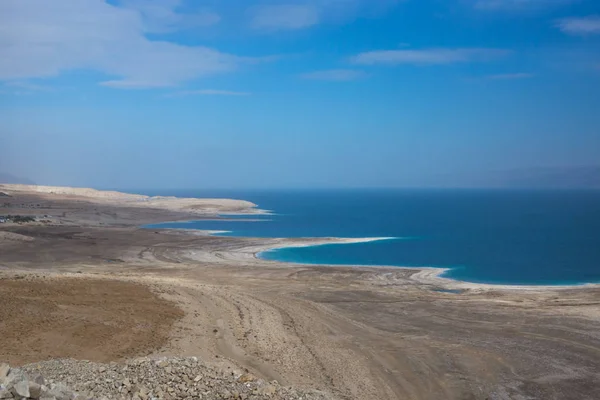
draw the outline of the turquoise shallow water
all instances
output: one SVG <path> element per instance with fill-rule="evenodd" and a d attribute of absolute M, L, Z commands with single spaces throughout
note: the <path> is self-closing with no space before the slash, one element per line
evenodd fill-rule
<path fill-rule="evenodd" d="M 364 190 L 360 191 L 220 191 L 146 192 L 150 194 L 207 197 L 230 197 L 246 199 L 274 212 L 274 215 L 260 217 L 261 221 L 251 222 L 244 218 L 227 221 L 207 221 L 161 224 L 157 227 L 220 230 L 232 231 L 227 235 L 259 237 L 394 237 L 398 239 L 355 244 L 317 246 L 300 248 L 287 248 L 261 253 L 265 259 L 302 263 L 348 265 L 422 266 L 451 268 L 446 277 L 467 281 L 504 284 L 576 284 L 600 281 L 600 191 L 479 191 L 457 190 Z"/>

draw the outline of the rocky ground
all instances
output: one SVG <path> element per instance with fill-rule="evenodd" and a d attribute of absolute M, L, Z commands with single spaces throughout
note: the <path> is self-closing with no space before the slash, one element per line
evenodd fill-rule
<path fill-rule="evenodd" d="M 162 358 L 158 359 L 144 358 L 132 360 L 124 364 L 111 363 L 107 364 L 94 363 L 89 361 L 63 360 L 53 360 L 27 365 L 21 368 L 10 368 L 7 363 L 0 365 L 0 399 L 78 400 L 91 399 L 218 399 L 249 400 L 256 399 L 325 400 L 330 398 L 322 393 L 314 391 L 305 391 L 282 387 L 276 381 L 266 382 L 246 372 L 230 370 L 221 370 L 208 365 L 195 357 L 187 358 Z"/>

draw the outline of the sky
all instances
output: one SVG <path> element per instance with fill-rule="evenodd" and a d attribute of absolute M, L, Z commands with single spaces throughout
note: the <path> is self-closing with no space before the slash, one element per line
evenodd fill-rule
<path fill-rule="evenodd" d="M 600 2 L 594 0 L 105 0 L 0 0 L 0 171 L 44 184 L 112 188 L 238 188 L 463 187 L 508 186 L 526 176 L 534 185 L 538 172 L 569 176 L 583 171 L 600 176 Z"/>

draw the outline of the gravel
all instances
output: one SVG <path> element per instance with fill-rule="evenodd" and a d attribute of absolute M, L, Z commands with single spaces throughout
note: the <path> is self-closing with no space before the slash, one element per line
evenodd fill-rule
<path fill-rule="evenodd" d="M 0 399 L 78 400 L 99 399 L 131 399 L 140 400 L 163 399 L 224 399 L 243 400 L 276 399 L 303 400 L 328 400 L 332 398 L 326 394 L 318 391 L 297 389 L 280 386 L 276 381 L 266 382 L 250 374 L 237 371 L 224 371 L 208 365 L 196 357 L 185 358 L 135 359 L 123 364 L 112 363 L 104 364 L 66 359 L 44 361 L 19 368 L 11 368 L 6 364 L 0 364 Z"/>

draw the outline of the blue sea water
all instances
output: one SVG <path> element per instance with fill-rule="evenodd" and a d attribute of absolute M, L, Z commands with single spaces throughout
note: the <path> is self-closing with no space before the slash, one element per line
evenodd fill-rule
<path fill-rule="evenodd" d="M 538 285 L 595 283 L 600 282 L 600 191 L 406 190 L 350 190 L 324 191 L 212 191 L 146 192 L 146 194 L 204 197 L 232 197 L 252 201 L 261 208 L 273 211 L 273 215 L 257 217 L 236 218 L 230 221 L 203 221 L 161 224 L 154 227 L 219 230 L 231 231 L 227 235 L 257 237 L 393 237 L 398 239 L 355 244 L 333 245 L 281 249 L 262 253 L 264 259 L 311 264 L 416 266 L 452 268 L 444 275 L 450 278 L 473 282 Z"/>

